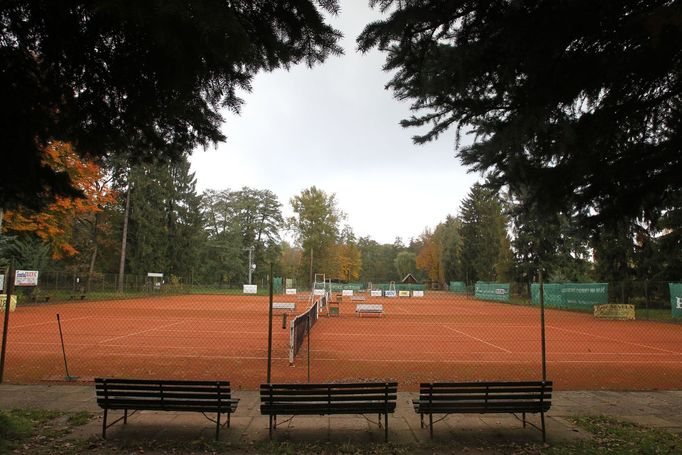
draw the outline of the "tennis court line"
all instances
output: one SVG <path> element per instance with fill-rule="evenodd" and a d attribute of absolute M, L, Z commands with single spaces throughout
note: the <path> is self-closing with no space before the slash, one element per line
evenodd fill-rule
<path fill-rule="evenodd" d="M 185 322 L 185 320 L 184 320 L 158 327 L 153 328 L 142 331 L 132 333 L 115 337 L 109 338 L 96 343 L 99 344 L 106 343 L 118 339 L 124 338 L 141 334 L 146 333 L 168 327 L 174 326 Z"/>
<path fill-rule="evenodd" d="M 623 344 L 627 344 L 635 346 L 642 347 L 672 354 L 680 354 L 680 352 L 655 347 L 643 344 L 620 340 L 604 336 L 573 330 L 547 325 L 546 327 L 571 333 L 599 338 L 610 341 Z"/>
<path fill-rule="evenodd" d="M 481 342 L 485 344 L 503 351 L 510 354 L 513 352 L 502 347 L 473 336 L 461 331 L 451 328 L 444 324 L 441 325 L 446 328 L 446 329 L 466 336 L 477 341 Z"/>
<path fill-rule="evenodd" d="M 36 326 L 50 324 L 56 324 L 57 322 L 55 317 L 55 320 L 48 321 L 39 323 L 28 324 L 16 326 L 14 325 L 10 325 L 10 329 L 15 329 Z M 92 316 L 85 316 L 83 317 L 74 318 L 68 319 L 61 319 L 62 322 L 66 322 L 85 319 L 92 318 Z"/>

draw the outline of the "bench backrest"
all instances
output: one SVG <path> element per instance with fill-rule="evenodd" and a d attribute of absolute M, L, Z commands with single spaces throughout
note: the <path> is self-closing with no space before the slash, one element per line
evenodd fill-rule
<path fill-rule="evenodd" d="M 95 378 L 97 402 L 102 408 L 115 409 L 142 409 L 146 408 L 155 409 L 208 409 L 221 410 L 226 413 L 230 408 L 231 393 L 229 381 L 197 381 L 163 380 L 123 379 Z"/>
<path fill-rule="evenodd" d="M 420 384 L 420 404 L 425 407 L 440 408 L 473 408 L 494 410 L 499 409 L 526 408 L 528 412 L 547 411 L 551 405 L 552 381 L 524 381 L 522 382 L 446 382 L 424 383 Z"/>
<path fill-rule="evenodd" d="M 327 404 L 340 403 L 351 405 L 355 403 L 394 403 L 397 398 L 397 382 L 377 382 L 375 383 L 328 384 L 262 384 L 260 388 L 261 401 L 262 405 L 278 405 L 295 407 L 302 404 L 312 405 L 317 404 L 323 405 Z"/>

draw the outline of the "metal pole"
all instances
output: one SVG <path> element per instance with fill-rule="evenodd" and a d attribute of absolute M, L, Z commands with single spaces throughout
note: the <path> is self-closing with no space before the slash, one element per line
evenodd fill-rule
<path fill-rule="evenodd" d="M 247 250 L 249 250 L 249 284 L 252 284 L 252 255 L 253 247 L 251 247 Z"/>
<path fill-rule="evenodd" d="M 310 353 L 310 347 L 311 325 L 311 317 L 312 317 L 311 313 L 309 313 L 307 319 L 308 324 L 307 331 L 307 382 L 310 383 L 310 362 L 311 358 Z M 318 308 L 319 310 L 319 305 Z"/>
<path fill-rule="evenodd" d="M 7 289 L 5 307 L 5 315 L 3 325 L 3 329 L 2 342 L 0 354 L 0 383 L 4 382 L 4 368 L 6 356 L 6 352 L 8 332 L 8 325 L 10 313 L 11 301 L 12 293 L 14 285 L 14 258 L 11 258 L 10 264 L 7 276 Z"/>
<path fill-rule="evenodd" d="M 273 283 L 271 278 L 269 288 L 269 315 L 268 319 L 269 323 L 268 328 L 268 343 L 267 366 L 267 375 L 266 382 L 269 384 L 271 381 L 271 374 L 272 352 L 272 334 L 273 312 Z M 273 265 L 271 262 L 270 267 L 270 275 L 272 278 L 273 269 Z"/>
<path fill-rule="evenodd" d="M 542 366 L 542 380 L 545 381 L 547 380 L 546 364 L 546 348 L 545 325 L 544 298 L 544 289 L 543 276 L 542 269 L 539 270 L 540 292 L 540 304 L 541 326 L 541 344 Z"/>
<path fill-rule="evenodd" d="M 58 325 L 60 337 L 64 363 L 65 367 L 65 374 L 66 372 L 65 380 L 69 381 L 77 379 L 77 377 L 72 376 L 69 374 L 66 354 L 65 355 L 65 350 L 62 330 L 61 325 L 60 316 L 58 312 L 56 316 L 57 318 Z"/>

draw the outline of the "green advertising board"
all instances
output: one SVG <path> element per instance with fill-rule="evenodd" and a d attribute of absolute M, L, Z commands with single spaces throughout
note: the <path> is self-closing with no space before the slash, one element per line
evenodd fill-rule
<path fill-rule="evenodd" d="M 494 301 L 509 302 L 509 291 L 510 287 L 509 283 L 493 283 L 480 281 L 475 283 L 475 296 L 477 299 Z"/>
<path fill-rule="evenodd" d="M 451 292 L 455 293 L 459 293 L 463 294 L 466 293 L 466 286 L 464 282 L 460 281 L 451 281 L 449 284 L 448 290 Z"/>
<path fill-rule="evenodd" d="M 561 308 L 565 306 L 563 300 L 561 289 L 562 289 L 562 284 L 550 283 L 546 283 L 543 285 L 544 291 L 544 305 L 548 307 Z M 531 283 L 531 303 L 535 305 L 540 305 L 540 285 L 537 283 Z"/>
<path fill-rule="evenodd" d="M 669 283 L 670 297 L 672 313 L 672 318 L 682 318 L 682 283 Z"/>
<path fill-rule="evenodd" d="M 605 304 L 608 303 L 608 283 L 565 283 L 561 284 L 553 283 L 547 283 L 542 286 L 544 286 L 544 303 L 546 307 L 577 309 L 591 308 L 595 305 Z M 540 287 L 538 283 L 531 284 L 531 300 L 532 304 L 539 304 Z"/>
<path fill-rule="evenodd" d="M 563 303 L 568 308 L 580 308 L 591 307 L 595 305 L 608 303 L 608 283 L 564 283 L 561 288 Z"/>

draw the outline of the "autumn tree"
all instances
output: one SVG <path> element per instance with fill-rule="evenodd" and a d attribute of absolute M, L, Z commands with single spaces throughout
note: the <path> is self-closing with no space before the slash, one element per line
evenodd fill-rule
<path fill-rule="evenodd" d="M 98 250 L 98 243 L 103 226 L 99 222 L 101 213 L 116 201 L 116 192 L 112 190 L 109 177 L 102 167 L 91 161 L 83 160 L 77 155 L 71 145 L 59 142 L 52 142 L 43 152 L 43 162 L 56 172 L 67 174 L 82 197 L 75 196 L 71 197 L 61 196 L 39 212 L 24 208 L 9 210 L 4 213 L 3 230 L 20 235 L 34 235 L 40 240 L 50 245 L 53 259 L 58 259 L 74 256 L 80 252 L 88 253 L 89 270 L 92 271 Z"/>
<path fill-rule="evenodd" d="M 443 276 L 441 267 L 442 263 L 441 257 L 442 253 L 440 235 L 432 232 L 427 229 L 421 236 L 421 247 L 416 257 L 416 267 L 424 271 L 429 279 L 434 282 L 443 282 Z"/>

